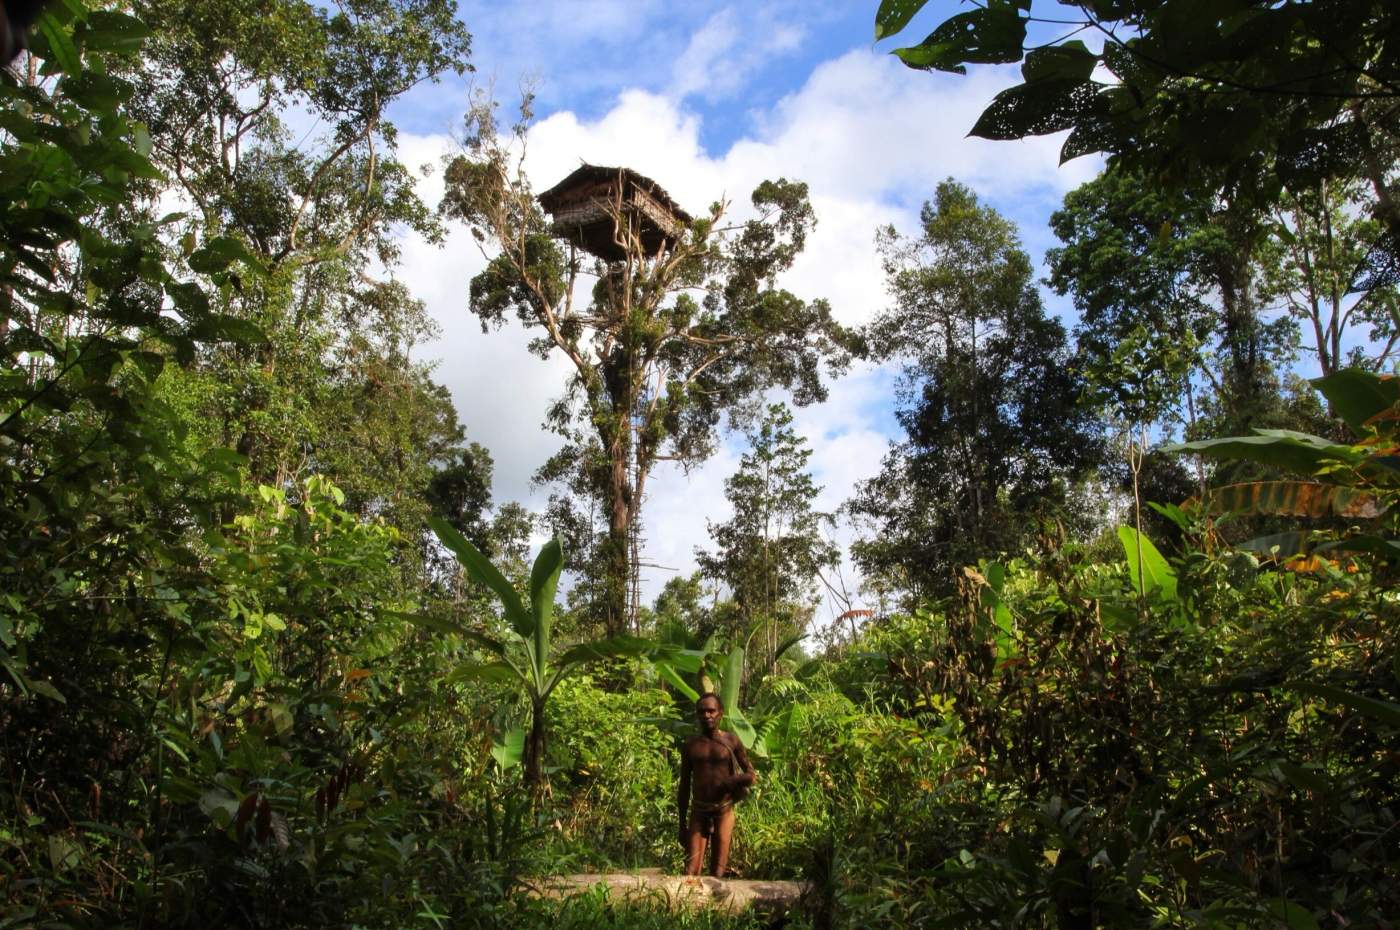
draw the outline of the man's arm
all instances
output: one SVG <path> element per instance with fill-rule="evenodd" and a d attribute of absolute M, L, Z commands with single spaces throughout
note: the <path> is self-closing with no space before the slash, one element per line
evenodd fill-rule
<path fill-rule="evenodd" d="M 681 746 L 681 768 L 679 781 L 677 801 L 678 819 L 678 832 L 679 840 L 683 848 L 687 846 L 688 838 L 688 811 L 691 787 L 691 764 L 688 751 L 689 739 Z"/>
<path fill-rule="evenodd" d="M 752 787 L 756 782 L 756 773 L 748 757 L 742 741 L 734 734 L 728 734 L 731 744 L 732 751 L 741 771 L 734 776 L 734 784 Z"/>

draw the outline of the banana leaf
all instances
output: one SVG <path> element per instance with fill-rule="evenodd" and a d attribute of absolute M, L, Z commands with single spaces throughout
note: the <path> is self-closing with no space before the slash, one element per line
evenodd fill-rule
<path fill-rule="evenodd" d="M 1208 512 L 1215 514 L 1229 512 L 1236 513 L 1321 518 L 1331 516 L 1372 520 L 1386 509 L 1372 494 L 1339 485 L 1297 481 L 1254 481 L 1209 489 L 1201 500 Z"/>

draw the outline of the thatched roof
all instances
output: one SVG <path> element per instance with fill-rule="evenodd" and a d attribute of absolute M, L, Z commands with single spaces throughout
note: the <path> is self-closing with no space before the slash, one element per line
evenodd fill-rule
<path fill-rule="evenodd" d="M 556 233 L 608 261 L 618 261 L 628 257 L 616 241 L 614 213 L 620 199 L 627 221 L 637 223 L 635 230 L 644 249 L 652 253 L 679 236 L 692 219 L 656 182 L 630 169 L 585 164 L 538 197 L 542 207 L 553 216 Z"/>

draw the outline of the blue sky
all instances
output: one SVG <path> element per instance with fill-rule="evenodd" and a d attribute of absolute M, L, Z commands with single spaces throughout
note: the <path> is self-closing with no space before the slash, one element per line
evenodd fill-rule
<path fill-rule="evenodd" d="M 451 150 L 471 86 L 491 88 L 507 115 L 524 81 L 536 92 L 536 116 L 526 166 L 538 190 L 549 186 L 580 163 L 626 164 L 654 178 L 691 211 L 728 196 L 740 218 L 750 190 L 762 179 L 783 176 L 807 181 L 819 224 L 806 253 L 783 283 L 804 298 L 826 297 L 843 323 L 861 324 L 883 307 L 885 296 L 873 244 L 876 226 L 888 223 L 912 231 L 919 206 L 945 177 L 960 179 L 1021 227 L 1024 244 L 1036 262 L 1054 242 L 1045 224 L 1067 191 L 1093 176 L 1099 166 L 1089 158 L 1058 167 L 1059 137 L 997 143 L 965 138 L 967 131 L 994 93 L 1016 81 L 1016 69 L 986 67 L 964 76 L 910 72 L 887 53 L 897 42 L 872 43 L 875 3 L 828 0 L 673 4 L 642 0 L 555 0 L 510 6 L 463 0 L 459 12 L 473 34 L 473 76 L 417 89 L 393 110 L 405 163 L 437 165 Z M 541 506 L 547 493 L 529 488 L 528 475 L 559 445 L 539 428 L 547 403 L 559 393 L 567 373 L 562 361 L 543 362 L 525 352 L 526 335 L 515 325 L 485 335 L 466 309 L 468 281 L 485 261 L 463 229 L 454 229 L 442 248 L 407 240 L 399 275 L 442 325 L 443 337 L 419 354 L 440 360 L 436 377 L 450 388 L 471 438 L 488 446 L 496 460 L 495 498 Z M 797 424 L 814 449 L 812 465 L 824 509 L 833 510 L 850 495 L 854 483 L 874 473 L 896 428 L 892 414 L 894 370 L 866 366 L 832 384 L 828 403 L 795 412 Z M 662 464 L 653 478 L 645 505 L 647 560 L 682 572 L 694 569 L 694 546 L 707 544 L 706 522 L 727 517 L 722 485 L 744 448 L 736 437 L 705 465 L 686 474 Z M 933 2 L 909 30 L 911 42 L 957 7 Z M 436 171 L 420 182 L 422 195 L 435 204 L 442 188 Z M 644 593 L 655 594 L 671 573 L 657 569 L 644 576 Z M 1063 313 L 1064 302 L 1046 297 L 1052 309 Z"/>

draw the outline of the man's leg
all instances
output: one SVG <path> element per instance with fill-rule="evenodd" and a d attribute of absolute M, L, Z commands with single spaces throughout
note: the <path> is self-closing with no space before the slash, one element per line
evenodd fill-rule
<path fill-rule="evenodd" d="M 685 868 L 685 875 L 690 876 L 700 876 L 702 869 L 707 841 L 704 829 L 704 820 L 693 815 L 689 818 Z"/>
<path fill-rule="evenodd" d="M 735 823 L 735 810 L 730 806 L 716 815 L 713 843 L 711 850 L 710 874 L 715 877 L 722 878 L 727 870 L 732 837 Z"/>

